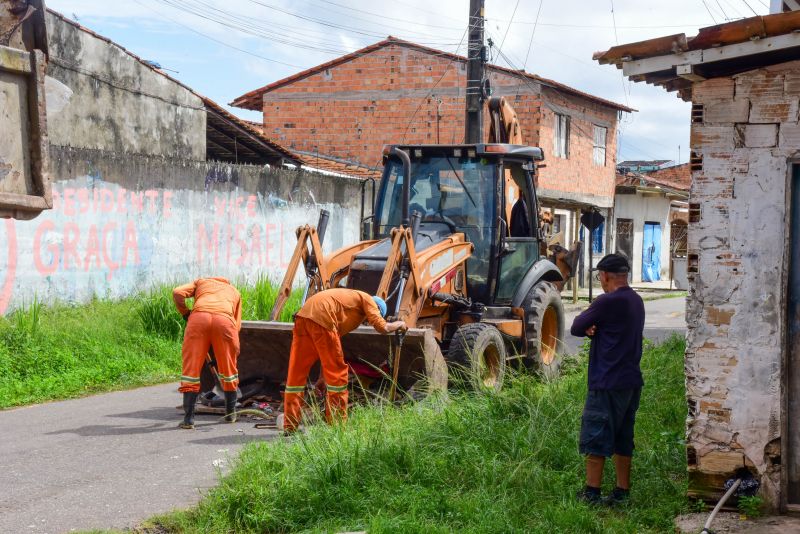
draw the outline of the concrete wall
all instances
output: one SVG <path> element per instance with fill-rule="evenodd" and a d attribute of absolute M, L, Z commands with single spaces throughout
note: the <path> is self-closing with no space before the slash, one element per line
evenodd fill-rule
<path fill-rule="evenodd" d="M 47 13 L 47 22 L 50 56 L 46 86 L 49 140 L 54 145 L 103 150 L 111 152 L 155 155 L 191 160 L 204 160 L 206 153 L 206 113 L 200 98 L 181 85 L 143 64 L 118 45 L 52 13 Z"/>
<path fill-rule="evenodd" d="M 637 283 L 642 281 L 643 240 L 645 222 L 655 222 L 661 224 L 661 280 L 669 280 L 670 250 L 670 223 L 669 218 L 671 201 L 663 195 L 644 195 L 640 193 L 634 194 L 617 194 L 615 198 L 614 219 L 633 219 L 633 246 L 631 262 L 633 269 L 632 281 Z"/>
<path fill-rule="evenodd" d="M 383 145 L 402 143 L 462 143 L 464 138 L 464 99 L 466 71 L 464 63 L 416 49 L 393 44 L 280 87 L 264 95 L 263 110 L 264 131 L 267 135 L 289 147 L 308 152 L 319 152 L 372 166 L 380 164 Z M 590 99 L 569 94 L 565 91 L 546 88 L 536 81 L 489 69 L 489 76 L 495 95 L 508 97 L 517 112 L 526 143 L 544 147 L 547 167 L 540 170 L 539 183 L 543 196 L 581 201 L 603 207 L 612 207 L 614 194 L 617 111 Z M 568 159 L 552 158 L 554 112 L 569 114 L 571 118 L 570 155 Z M 598 166 L 592 162 L 593 123 L 608 128 L 606 165 Z"/>
<path fill-rule="evenodd" d="M 6 220 L 0 224 L 0 314 L 26 304 L 36 297 L 46 302 L 84 302 L 94 297 L 121 298 L 163 283 L 187 281 L 200 276 L 221 275 L 240 280 L 253 280 L 261 275 L 281 278 L 294 248 L 296 226 L 316 223 L 321 207 L 332 212 L 324 249 L 331 250 L 357 239 L 359 227 L 360 181 L 293 171 L 111 154 L 99 151 L 53 147 L 51 153 L 54 174 L 59 179 L 54 185 L 54 208 L 31 221 Z"/>
<path fill-rule="evenodd" d="M 728 78 L 707 80 L 693 86 L 693 104 L 702 106 L 703 120 L 692 124 L 693 182 L 691 191 L 688 240 L 690 291 L 687 312 L 686 386 L 689 412 L 687 438 L 691 494 L 718 497 L 725 479 L 731 477 L 735 469 L 747 465 L 762 478 L 762 492 L 777 505 L 779 495 L 781 422 L 781 370 L 786 300 L 784 248 L 787 237 L 786 191 L 788 158 L 796 156 L 800 145 L 797 102 L 800 95 L 800 62 L 793 62 Z"/>

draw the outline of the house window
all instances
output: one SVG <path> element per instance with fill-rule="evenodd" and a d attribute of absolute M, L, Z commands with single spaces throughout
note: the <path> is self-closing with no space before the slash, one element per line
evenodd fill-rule
<path fill-rule="evenodd" d="M 555 114 L 554 137 L 554 154 L 556 157 L 567 158 L 569 155 L 569 140 L 570 118 L 568 115 L 560 114 Z"/>
<path fill-rule="evenodd" d="M 593 147 L 593 161 L 596 165 L 605 166 L 606 162 L 606 147 L 607 129 L 606 127 L 594 126 Z"/>
<path fill-rule="evenodd" d="M 592 238 L 592 249 L 593 253 L 597 254 L 601 254 L 603 251 L 603 241 L 604 227 L 604 223 L 602 223 L 594 230 Z"/>

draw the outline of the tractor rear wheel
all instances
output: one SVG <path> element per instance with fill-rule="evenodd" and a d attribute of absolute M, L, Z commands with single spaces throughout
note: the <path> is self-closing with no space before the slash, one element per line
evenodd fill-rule
<path fill-rule="evenodd" d="M 526 364 L 529 368 L 537 370 L 546 378 L 556 378 L 559 374 L 564 345 L 565 316 L 560 294 L 551 282 L 541 281 L 532 287 L 525 299 L 523 306 L 525 312 Z"/>
<path fill-rule="evenodd" d="M 456 379 L 456 383 L 462 382 L 466 387 L 477 390 L 490 390 L 499 391 L 502 387 L 505 371 L 507 355 L 506 346 L 502 336 L 498 329 L 491 325 L 483 323 L 470 323 L 459 327 L 451 340 L 447 354 L 447 361 L 452 374 Z"/>

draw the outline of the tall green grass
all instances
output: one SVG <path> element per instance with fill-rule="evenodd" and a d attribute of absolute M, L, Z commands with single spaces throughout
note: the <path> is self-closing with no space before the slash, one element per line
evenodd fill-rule
<path fill-rule="evenodd" d="M 97 392 L 164 382 L 178 378 L 180 371 L 180 341 L 146 333 L 133 309 L 138 303 L 130 299 L 119 302 L 95 301 L 83 306 L 73 307 L 61 305 L 46 307 L 36 304 L 0 319 L 0 408 L 4 408 L 49 400 L 75 397 Z"/>
<path fill-rule="evenodd" d="M 172 297 L 172 286 L 161 286 L 132 298 L 115 301 L 95 300 L 85 305 L 73 306 L 61 305 L 45 306 L 37 299 L 6 317 L 0 317 L 0 409 L 38 402 L 75 397 L 93 393 L 173 381 L 181 375 L 181 343 L 185 322 L 175 308 Z M 240 285 L 244 319 L 267 319 L 277 292 L 276 284 L 262 277 L 252 286 Z M 291 317 L 299 308 L 302 290 L 296 288 L 279 318 L 284 321 L 291 321 Z"/>
<path fill-rule="evenodd" d="M 590 508 L 577 502 L 574 493 L 583 486 L 583 459 L 577 451 L 577 438 L 586 386 L 585 361 L 562 379 L 544 384 L 528 376 L 513 377 L 508 387 L 496 394 L 460 394 L 447 402 L 431 400 L 398 408 L 386 406 L 354 408 L 346 426 L 313 426 L 306 434 L 279 442 L 248 445 L 230 473 L 194 509 L 153 520 L 169 532 L 204 533 L 321 532 L 366 531 L 372 534 L 387 532 L 440 532 L 629 533 L 672 532 L 672 518 L 685 510 L 686 468 L 682 439 L 685 410 L 683 382 L 683 341 L 675 337 L 661 346 L 647 348 L 643 362 L 646 384 L 637 422 L 631 507 L 617 511 Z M 607 490 L 614 486 L 610 468 L 604 481 Z"/>

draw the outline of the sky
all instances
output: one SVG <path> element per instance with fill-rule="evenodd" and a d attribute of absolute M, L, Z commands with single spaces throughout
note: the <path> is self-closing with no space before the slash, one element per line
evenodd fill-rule
<path fill-rule="evenodd" d="M 216 0 L 114 0 L 47 0 L 47 5 L 146 59 L 155 61 L 172 76 L 223 105 L 249 91 L 373 43 L 391 35 L 450 52 L 465 53 L 469 0 Z M 612 46 L 679 33 L 694 36 L 699 28 L 769 12 L 767 0 L 485 0 L 486 34 L 493 42 L 491 62 L 538 74 L 595 95 L 636 108 L 639 112 L 622 115 L 617 159 L 663 159 L 688 162 L 689 120 L 690 106 L 662 88 L 627 81 L 614 66 L 601 66 L 592 60 L 592 54 Z M 227 107 L 240 117 L 261 122 L 261 113 Z"/>

